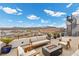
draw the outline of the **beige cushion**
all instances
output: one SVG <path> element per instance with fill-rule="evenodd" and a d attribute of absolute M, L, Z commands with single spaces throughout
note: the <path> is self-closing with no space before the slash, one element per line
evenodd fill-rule
<path fill-rule="evenodd" d="M 43 40 L 41 41 L 33 42 L 32 45 L 34 46 L 38 46 L 51 42 L 48 40 Z"/>
<path fill-rule="evenodd" d="M 25 53 L 23 48 L 19 46 L 18 47 L 17 51 L 18 49 L 18 56 L 25 56 Z"/>
<path fill-rule="evenodd" d="M 30 38 L 32 42 L 36 42 L 37 41 L 37 37 L 32 37 Z"/>
<path fill-rule="evenodd" d="M 59 44 L 66 45 L 67 45 L 67 42 L 59 42 Z"/>
<path fill-rule="evenodd" d="M 62 37 L 62 41 L 66 41 L 65 42 L 69 41 L 70 38 Z"/>
<path fill-rule="evenodd" d="M 39 41 L 44 40 L 46 39 L 46 35 L 44 36 L 37 36 L 37 40 Z"/>

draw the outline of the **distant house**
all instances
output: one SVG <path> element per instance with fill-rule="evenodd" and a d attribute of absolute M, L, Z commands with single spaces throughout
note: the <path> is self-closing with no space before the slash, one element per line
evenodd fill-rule
<path fill-rule="evenodd" d="M 79 36 L 79 16 L 74 16 L 76 15 L 72 16 L 68 16 L 67 19 L 66 23 L 67 25 L 67 35 L 72 36 Z"/>

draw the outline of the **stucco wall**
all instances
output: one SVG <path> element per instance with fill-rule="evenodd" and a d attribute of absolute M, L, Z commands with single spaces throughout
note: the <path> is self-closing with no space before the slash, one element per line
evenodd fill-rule
<path fill-rule="evenodd" d="M 75 28 L 72 29 L 72 35 L 77 36 L 79 36 L 78 31 L 79 33 L 79 25 L 77 24 Z"/>
<path fill-rule="evenodd" d="M 20 40 L 16 39 L 9 44 L 12 45 L 12 49 L 13 48 L 24 45 L 28 45 L 29 43 L 29 38 L 21 38 L 23 39 L 18 39 Z"/>
<path fill-rule="evenodd" d="M 77 24 L 77 26 L 76 30 L 79 31 L 79 24 Z"/>

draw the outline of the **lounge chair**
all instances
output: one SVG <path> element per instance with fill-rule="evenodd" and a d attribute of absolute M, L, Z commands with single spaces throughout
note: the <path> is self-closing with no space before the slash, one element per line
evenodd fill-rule
<path fill-rule="evenodd" d="M 35 50 L 27 51 L 29 52 L 25 53 L 23 48 L 19 46 L 18 45 L 17 52 L 17 56 L 38 56 L 39 54 L 40 53 Z"/>
<path fill-rule="evenodd" d="M 71 39 L 70 39 L 66 41 L 67 40 L 63 41 L 64 40 L 60 39 L 58 45 L 61 45 L 66 48 L 66 49 L 71 48 L 70 41 L 71 43 Z"/>

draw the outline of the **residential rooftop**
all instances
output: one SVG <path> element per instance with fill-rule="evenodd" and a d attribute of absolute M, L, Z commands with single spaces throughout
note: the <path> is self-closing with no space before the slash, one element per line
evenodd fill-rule
<path fill-rule="evenodd" d="M 64 39 L 71 38 L 71 48 L 67 49 L 63 48 L 63 50 L 62 54 L 58 55 L 61 56 L 72 56 L 72 54 L 74 54 L 77 49 L 78 51 L 79 38 L 79 37 L 74 37 L 66 36 L 62 38 Z M 5 54 L 1 54 L 1 56 L 17 56 L 17 48 L 13 48 L 10 52 L 11 53 Z M 45 46 L 44 44 L 43 46 L 37 47 L 35 50 L 39 52 L 40 52 L 40 56 L 44 56 L 44 54 L 42 52 L 42 47 Z M 59 40 L 57 39 L 51 39 L 51 44 L 56 45 L 58 44 Z M 23 45 L 25 46 L 21 46 L 24 48 L 26 48 L 26 45 Z"/>

